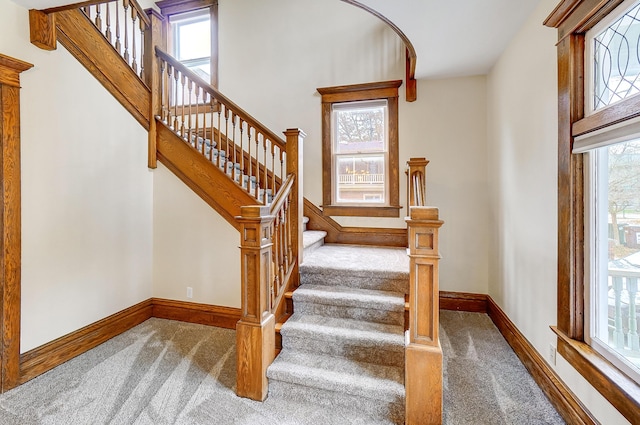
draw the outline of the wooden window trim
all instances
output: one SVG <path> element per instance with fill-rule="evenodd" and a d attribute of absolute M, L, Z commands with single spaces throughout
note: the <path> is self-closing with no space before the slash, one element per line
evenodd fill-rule
<path fill-rule="evenodd" d="M 637 116 L 640 98 L 632 97 L 584 118 L 585 85 L 584 76 L 584 55 L 585 33 L 620 4 L 624 0 L 612 0 L 605 2 L 598 0 L 562 0 L 543 24 L 558 29 L 558 185 L 558 238 L 557 327 L 552 327 L 558 338 L 558 352 L 631 423 L 640 423 L 640 386 L 585 343 L 584 328 L 584 257 L 585 253 L 584 240 L 584 193 L 583 154 L 572 154 L 573 138 Z"/>
<path fill-rule="evenodd" d="M 323 215 L 330 216 L 399 217 L 401 208 L 399 204 L 399 174 L 398 143 L 398 88 L 402 85 L 402 80 L 388 81 L 320 88 L 316 89 L 322 98 L 322 139 L 323 189 Z M 366 206 L 332 205 L 332 194 L 332 152 L 331 129 L 331 108 L 334 103 L 350 102 L 387 99 L 388 105 L 388 126 L 389 138 L 388 145 L 389 169 L 388 173 L 389 195 L 389 205 L 381 206 Z"/>
<path fill-rule="evenodd" d="M 156 3 L 165 19 L 165 33 L 168 39 L 166 45 L 171 50 L 171 42 L 169 17 L 173 15 L 188 12 L 194 10 L 208 8 L 210 9 L 211 29 L 211 65 L 210 69 L 211 81 L 211 85 L 217 88 L 219 81 L 219 35 L 218 12 L 218 0 L 163 0 Z"/>

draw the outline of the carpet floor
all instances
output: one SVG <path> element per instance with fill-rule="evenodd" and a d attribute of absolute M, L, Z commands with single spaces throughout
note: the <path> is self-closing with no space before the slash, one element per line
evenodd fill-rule
<path fill-rule="evenodd" d="M 360 410 L 343 407 L 321 408 L 314 404 L 270 398 L 262 404 L 235 396 L 235 331 L 159 319 L 151 319 L 125 333 L 25 384 L 0 396 L 0 425 L 133 424 L 313 425 L 320 424 L 335 425 L 358 424 L 367 425 L 388 424 L 373 419 Z M 449 425 L 516 424 L 560 424 L 564 423 L 487 316 L 483 314 L 441 311 L 441 340 L 444 353 L 444 423 Z"/>

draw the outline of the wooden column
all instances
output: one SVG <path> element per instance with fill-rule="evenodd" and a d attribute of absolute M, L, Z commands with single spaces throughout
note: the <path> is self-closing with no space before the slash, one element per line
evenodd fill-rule
<path fill-rule="evenodd" d="M 438 232 L 443 223 L 439 218 L 437 208 L 425 207 L 411 207 L 407 219 L 409 234 L 410 266 L 409 325 L 409 339 L 405 351 L 406 425 L 442 424 L 442 352 L 438 338 L 439 316 L 439 289 L 438 266 L 440 257 L 438 249 Z"/>
<path fill-rule="evenodd" d="M 260 401 L 266 399 L 268 392 L 268 383 L 265 371 L 275 357 L 275 319 L 269 304 L 272 278 L 272 257 L 271 226 L 273 219 L 269 214 L 269 206 L 245 206 L 240 208 L 242 216 L 236 218 L 240 222 L 241 248 L 242 316 L 236 327 L 237 347 L 237 395 Z"/>
<path fill-rule="evenodd" d="M 292 278 L 296 279 L 295 286 L 298 286 L 299 276 L 299 266 L 302 262 L 303 258 L 303 249 L 302 226 L 304 205 L 303 168 L 303 142 L 306 135 L 301 129 L 287 129 L 284 133 L 286 137 L 286 164 L 287 174 L 295 174 L 295 179 L 291 194 L 291 200 L 290 209 L 293 222 L 291 225 L 291 239 L 292 247 L 296 247 L 297 255 L 297 261 L 292 272 Z"/>
<path fill-rule="evenodd" d="M 148 148 L 148 167 L 154 169 L 157 167 L 157 137 L 155 117 L 161 113 L 161 108 L 162 96 L 160 84 L 161 78 L 160 70 L 155 53 L 155 47 L 157 46 L 166 51 L 166 41 L 164 17 L 153 9 L 146 9 L 145 11 L 151 23 L 145 32 L 144 39 L 145 44 L 144 48 L 145 56 L 143 59 L 145 72 L 145 83 L 150 88 L 151 94 L 149 117 Z"/>
<path fill-rule="evenodd" d="M 0 261 L 0 319 L 2 326 L 0 344 L 0 391 L 4 392 L 18 385 L 20 376 L 20 312 L 21 274 L 21 200 L 20 135 L 19 74 L 34 65 L 0 54 L 0 188 L 2 199 L 0 206 L 0 214 L 2 222 L 0 233 L 1 256 Z"/>

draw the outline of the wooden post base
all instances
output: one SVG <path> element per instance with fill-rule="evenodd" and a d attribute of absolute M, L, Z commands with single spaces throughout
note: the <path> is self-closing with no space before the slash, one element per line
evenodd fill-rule
<path fill-rule="evenodd" d="M 415 344 L 409 344 L 405 350 L 405 376 L 406 398 L 406 425 L 425 425 L 442 424 L 442 405 L 443 401 L 442 394 L 443 383 L 442 360 L 442 351 L 439 343 L 435 346 L 430 346 Z"/>
<path fill-rule="evenodd" d="M 236 326 L 237 368 L 237 385 L 236 394 L 241 397 L 245 397 L 258 401 L 264 401 L 268 394 L 268 381 L 266 375 L 266 369 L 273 361 L 275 357 L 275 318 L 273 314 L 269 314 L 260 324 L 249 322 L 239 321 Z"/>

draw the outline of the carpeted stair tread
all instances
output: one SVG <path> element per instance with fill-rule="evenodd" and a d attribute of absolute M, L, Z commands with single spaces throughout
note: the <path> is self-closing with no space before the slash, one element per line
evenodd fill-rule
<path fill-rule="evenodd" d="M 305 254 L 310 255 L 314 251 L 324 244 L 324 239 L 328 233 L 324 231 L 307 230 L 303 232 L 303 247 L 305 251 Z"/>
<path fill-rule="evenodd" d="M 296 311 L 302 314 L 320 315 L 325 316 L 404 326 L 404 294 L 399 292 L 372 290 L 335 286 L 307 284 L 301 286 L 293 292 L 293 298 Z"/>
<path fill-rule="evenodd" d="M 282 352 L 269 368 L 267 375 L 270 380 L 276 380 L 308 387 L 345 393 L 354 396 L 385 401 L 404 397 L 403 369 L 399 367 L 384 366 L 348 360 L 331 356 L 310 353 Z"/>
<path fill-rule="evenodd" d="M 293 298 L 294 302 L 312 302 L 320 304 L 329 305 L 354 306 L 393 311 L 404 311 L 405 300 L 403 294 L 399 292 L 374 290 L 345 287 L 308 284 L 299 287 L 293 294 Z"/>
<path fill-rule="evenodd" d="M 364 342 L 369 340 L 373 343 L 379 343 L 398 344 L 404 348 L 404 330 L 402 326 L 377 323 L 341 318 L 335 318 L 317 315 L 302 315 L 298 313 L 294 313 L 282 326 L 281 333 L 283 336 L 292 334 L 298 332 L 308 332 L 318 337 L 312 339 L 317 339 L 321 336 L 328 336 L 336 338 L 344 337 L 356 339 Z"/>
<path fill-rule="evenodd" d="M 401 292 L 407 294 L 409 281 L 409 259 L 404 248 L 389 248 L 347 245 L 325 244 L 304 257 L 304 260 L 300 267 L 301 285 L 315 284 Z"/>

